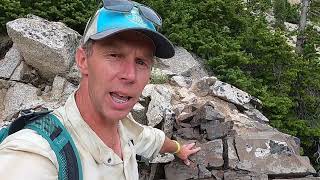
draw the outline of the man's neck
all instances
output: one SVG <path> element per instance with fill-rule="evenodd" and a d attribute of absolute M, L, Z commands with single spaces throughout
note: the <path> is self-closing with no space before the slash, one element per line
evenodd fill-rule
<path fill-rule="evenodd" d="M 76 103 L 80 113 L 83 119 L 98 136 L 109 148 L 113 149 L 114 152 L 119 155 L 120 159 L 122 157 L 121 152 L 120 140 L 120 136 L 118 131 L 119 125 L 119 121 L 116 122 L 112 121 L 108 121 L 99 115 L 95 110 L 92 105 L 88 95 L 87 96 L 85 92 L 81 88 L 77 90 L 75 97 Z"/>

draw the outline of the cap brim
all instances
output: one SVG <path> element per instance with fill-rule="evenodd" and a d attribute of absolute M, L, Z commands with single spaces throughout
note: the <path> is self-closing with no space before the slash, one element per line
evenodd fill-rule
<path fill-rule="evenodd" d="M 174 48 L 171 42 L 164 36 L 162 34 L 155 31 L 150 30 L 142 28 L 132 28 L 120 29 L 114 28 L 116 29 L 113 29 L 101 32 L 90 36 L 89 38 L 95 40 L 100 40 L 104 38 L 109 37 L 115 34 L 125 31 L 134 30 L 140 32 L 144 34 L 152 40 L 156 47 L 156 49 L 155 56 L 159 58 L 165 58 L 165 59 L 173 57 L 175 53 Z"/>

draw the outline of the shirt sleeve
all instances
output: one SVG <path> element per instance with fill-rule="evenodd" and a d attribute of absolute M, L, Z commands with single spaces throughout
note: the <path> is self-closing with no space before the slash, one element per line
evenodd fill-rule
<path fill-rule="evenodd" d="M 57 168 L 49 157 L 52 156 L 50 149 L 46 149 L 46 146 L 42 147 L 38 144 L 25 140 L 19 139 L 20 135 L 24 132 L 17 132 L 20 134 L 16 135 L 7 137 L 0 145 L 0 169 L 1 179 L 10 180 L 32 179 L 33 180 L 54 180 L 58 179 L 58 175 Z M 36 137 L 35 141 L 43 137 L 37 137 L 37 134 L 33 133 L 34 134 L 28 137 L 29 138 Z M 28 132 L 24 134 L 29 134 Z M 44 139 L 41 141 L 45 141 Z M 40 144 L 44 142 L 40 142 Z"/>
<path fill-rule="evenodd" d="M 151 159 L 155 157 L 160 151 L 163 145 L 165 138 L 165 133 L 159 129 L 148 126 L 142 125 L 137 122 L 129 115 L 124 124 L 125 125 L 129 133 L 130 131 L 130 136 L 133 140 L 136 153 L 137 154 L 149 159 Z"/>

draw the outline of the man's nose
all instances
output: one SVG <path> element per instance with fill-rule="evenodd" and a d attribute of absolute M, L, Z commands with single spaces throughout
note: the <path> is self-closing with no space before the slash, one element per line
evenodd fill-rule
<path fill-rule="evenodd" d="M 126 60 L 128 61 L 123 61 L 122 65 L 121 66 L 121 71 L 119 72 L 119 76 L 121 80 L 124 80 L 128 82 L 129 83 L 135 82 L 136 81 L 136 77 L 137 73 L 136 64 L 134 60 Z"/>

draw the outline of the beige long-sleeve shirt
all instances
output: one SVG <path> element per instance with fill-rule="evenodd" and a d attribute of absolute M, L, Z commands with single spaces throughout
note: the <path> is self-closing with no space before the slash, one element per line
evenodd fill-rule
<path fill-rule="evenodd" d="M 74 93 L 66 100 L 66 104 L 53 112 L 62 122 L 71 135 L 79 152 L 82 165 L 84 180 L 109 180 L 113 179 L 118 180 L 139 180 L 136 158 L 136 154 L 149 158 L 154 156 L 160 151 L 165 139 L 165 134 L 160 130 L 150 127 L 141 125 L 134 121 L 130 115 L 126 118 L 120 121 L 119 130 L 123 155 L 123 161 L 108 147 L 102 141 L 86 123 L 81 116 L 75 102 Z M 58 163 L 55 155 L 47 141 L 34 131 L 29 129 L 24 129 L 9 136 L 0 145 L 0 180 L 54 180 L 58 178 Z"/>

